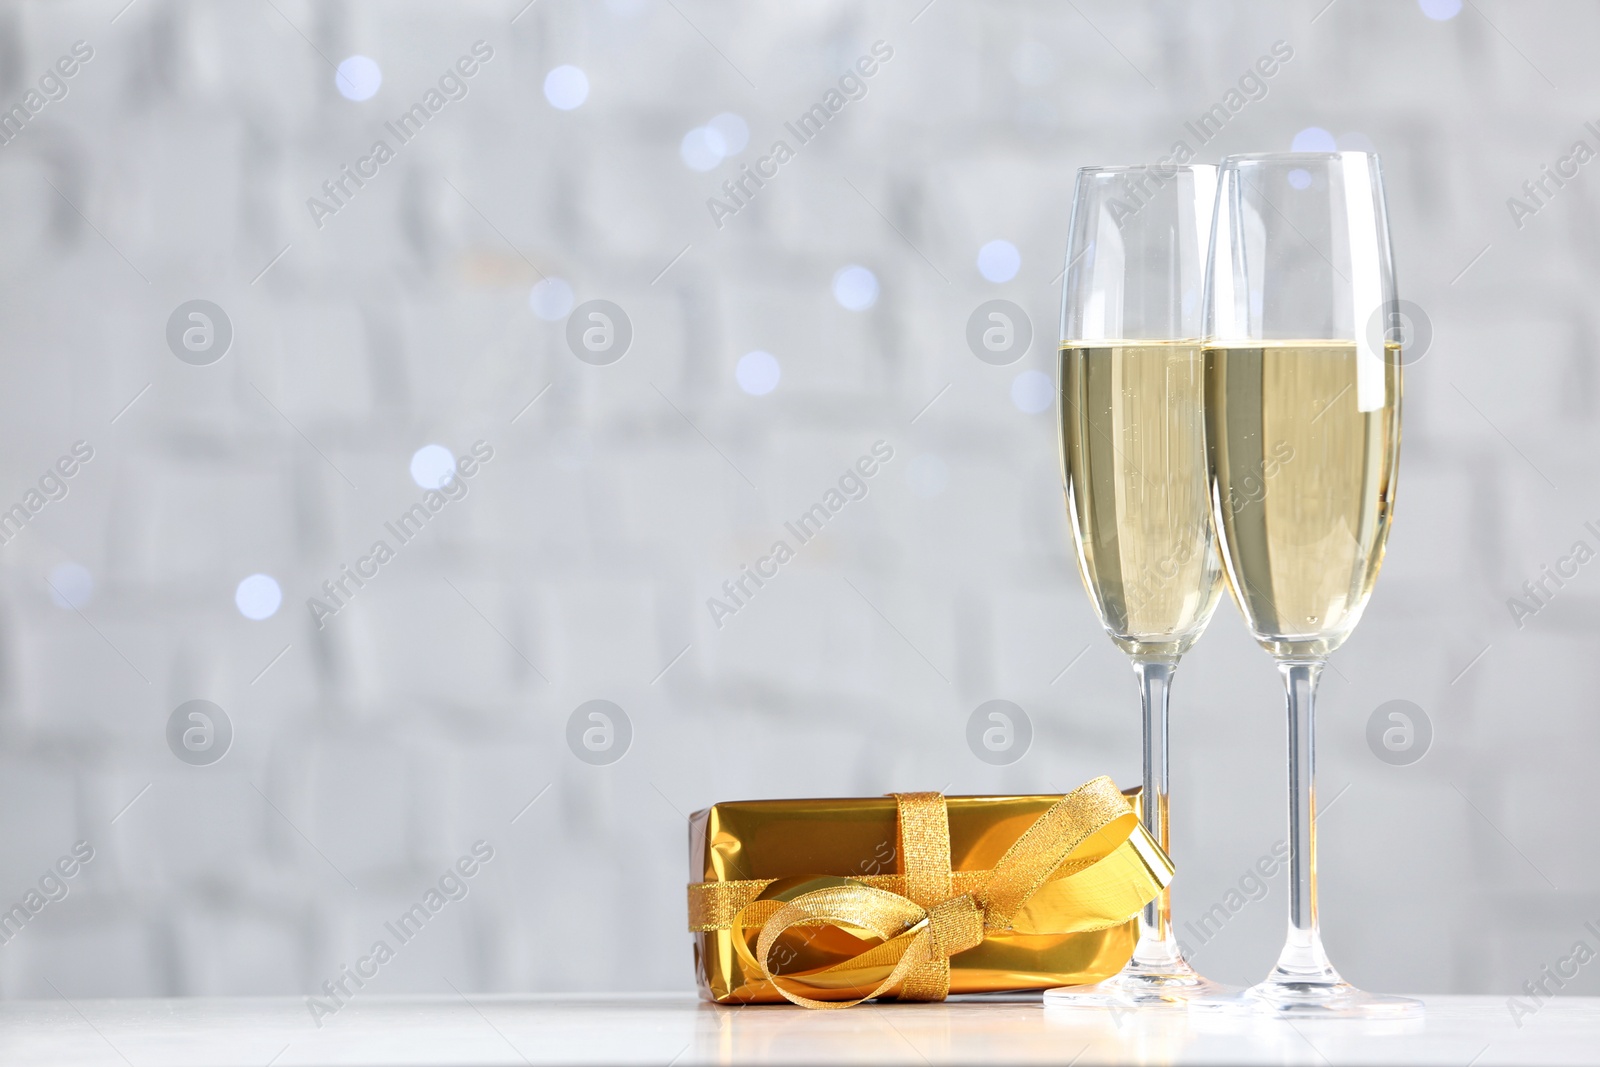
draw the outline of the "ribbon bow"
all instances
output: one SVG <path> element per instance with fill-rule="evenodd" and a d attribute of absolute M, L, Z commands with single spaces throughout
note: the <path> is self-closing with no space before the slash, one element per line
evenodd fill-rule
<path fill-rule="evenodd" d="M 735 952 L 792 1003 L 816 1009 L 846 1008 L 895 991 L 899 1000 L 942 1001 L 949 991 L 950 957 L 981 944 L 991 932 L 1052 933 L 1090 932 L 1126 922 L 1167 886 L 1174 871 L 1170 860 L 1143 828 L 1134 810 L 1109 779 L 1101 776 L 1076 789 L 1043 813 L 989 871 L 952 871 L 946 805 L 942 793 L 896 793 L 902 874 L 700 883 L 689 887 L 690 929 L 696 932 L 732 930 Z M 879 942 L 842 962 L 800 975 L 780 975 L 773 972 L 770 957 L 785 933 L 796 927 L 832 928 Z M 814 991 L 857 996 L 852 999 L 815 999 L 790 985 Z M 752 958 L 747 931 L 759 923 L 760 931 Z"/>

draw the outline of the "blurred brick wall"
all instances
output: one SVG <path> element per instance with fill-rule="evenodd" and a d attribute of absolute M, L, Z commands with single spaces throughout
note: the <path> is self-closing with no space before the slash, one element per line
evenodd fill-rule
<path fill-rule="evenodd" d="M 1589 788 L 1600 719 L 1586 669 L 1600 635 L 1600 568 L 1586 566 L 1520 629 L 1507 610 L 1600 517 L 1592 296 L 1600 264 L 1593 180 L 1586 173 L 1518 228 L 1504 202 L 1600 120 L 1600 90 L 1586 47 L 1600 16 L 1577 4 L 1472 4 L 1453 19 L 1431 19 L 1414 3 L 11 3 L 0 9 L 0 105 L 23 104 L 78 40 L 94 55 L 0 148 L 0 509 L 29 491 L 78 440 L 95 452 L 0 553 L 0 903 L 20 902 L 76 840 L 96 857 L 0 953 L 0 995 L 12 996 L 315 992 L 483 839 L 496 850 L 449 906 L 368 987 L 381 991 L 687 988 L 692 981 L 683 907 L 686 814 L 719 798 L 950 791 L 1059 791 L 1101 772 L 1132 784 L 1138 769 L 1138 722 L 1131 673 L 1098 629 L 1074 571 L 1048 411 L 1026 411 L 1038 372 L 1050 373 L 1069 196 L 1076 166 L 1163 156 L 1185 127 L 1283 40 L 1294 49 L 1262 98 L 1240 109 L 1200 159 L 1288 147 L 1299 130 L 1331 131 L 1345 147 L 1375 146 L 1385 161 L 1403 294 L 1430 316 L 1434 337 L 1426 357 L 1409 369 L 1399 515 L 1379 590 L 1358 633 L 1328 671 L 1321 708 L 1323 918 L 1330 953 L 1352 981 L 1389 990 L 1513 992 L 1600 917 Z M 1283 724 L 1275 673 L 1229 604 L 1183 667 L 1174 697 L 1179 930 L 1225 896 L 1283 834 Z M 429 444 L 463 455 L 483 440 L 494 450 L 467 485 L 320 630 L 306 606 L 425 495 L 407 466 Z M 854 100 L 719 229 L 706 204 L 880 40 L 894 50 Z M 719 628 L 706 609 L 878 440 L 894 453 L 848 507 Z M 305 205 L 481 40 L 494 52 L 451 100 L 319 229 Z M 1200 968 L 1225 981 L 1259 976 L 1275 957 L 1283 927 L 1283 876 L 1194 954 Z M 625 310 L 634 336 L 625 357 L 591 366 L 570 350 L 559 278 L 578 303 L 604 299 Z M 1032 750 L 1011 766 L 987 766 L 966 747 L 971 713 L 992 698 L 1019 703 L 1032 718 Z M 968 315 L 1001 297 L 1030 315 L 1035 337 L 1008 367 L 975 359 L 964 340 Z M 1424 709 L 1435 732 L 1422 761 L 1391 767 L 1365 740 L 1380 704 L 1408 699 Z M 632 723 L 624 758 L 601 766 L 579 760 L 567 742 L 569 717 L 586 700 L 612 700 Z M 175 707 L 204 698 L 222 707 L 234 731 L 223 760 L 195 767 L 168 748 Z M 223 308 L 234 332 L 219 361 L 196 366 L 168 349 L 168 316 L 190 299 Z M 704 172 L 685 165 L 683 137 L 722 113 L 741 117 L 750 145 Z M 332 68 L 353 54 L 374 58 L 383 84 L 369 100 L 345 99 Z M 847 310 L 832 280 L 847 264 L 867 267 L 879 294 L 867 310 Z M 235 607 L 246 576 L 270 575 L 283 607 L 262 621 Z M 553 107 L 545 79 L 561 65 L 581 68 L 589 92 L 579 107 Z M 1020 252 L 1020 271 L 1003 283 L 984 280 L 978 250 L 1004 239 Z M 738 360 L 769 351 L 782 369 L 764 395 L 741 389 Z"/>

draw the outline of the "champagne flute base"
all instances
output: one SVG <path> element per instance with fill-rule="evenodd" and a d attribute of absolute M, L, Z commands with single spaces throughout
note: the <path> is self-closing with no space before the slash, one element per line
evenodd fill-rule
<path fill-rule="evenodd" d="M 1044 992 L 1044 1006 L 1054 1009 L 1118 1011 L 1151 1008 L 1183 1009 L 1197 998 L 1223 998 L 1237 992 L 1237 988 L 1218 984 L 1200 976 L 1180 958 L 1158 969 L 1131 963 L 1115 976 L 1094 985 L 1055 988 Z"/>
<path fill-rule="evenodd" d="M 1424 1006 L 1421 1001 L 1409 998 L 1365 992 L 1337 978 L 1332 981 L 1271 978 L 1255 986 L 1229 995 L 1195 998 L 1189 1004 L 1190 1009 L 1198 1013 L 1256 1017 L 1275 1017 L 1296 1020 L 1335 1019 L 1400 1020 L 1423 1018 Z"/>

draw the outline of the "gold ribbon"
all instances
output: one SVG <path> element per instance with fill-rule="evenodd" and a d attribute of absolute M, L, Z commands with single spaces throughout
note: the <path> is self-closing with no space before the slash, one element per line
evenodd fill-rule
<path fill-rule="evenodd" d="M 977 946 L 992 932 L 1055 934 L 1088 932 L 1127 922 L 1171 881 L 1172 862 L 1144 830 L 1127 799 L 1103 776 L 1076 789 L 1043 813 L 989 871 L 952 871 L 946 806 L 942 793 L 897 793 L 900 875 L 713 882 L 689 885 L 690 929 L 695 932 L 732 931 L 735 952 L 791 1002 L 811 1009 L 845 1008 L 893 992 L 900 1000 L 943 1000 L 949 990 L 950 957 Z M 783 934 L 797 927 L 830 927 L 879 942 L 842 962 L 800 975 L 778 975 L 771 970 L 771 955 Z M 748 930 L 760 926 L 754 957 L 750 953 Z M 814 999 L 803 990 L 855 999 Z"/>

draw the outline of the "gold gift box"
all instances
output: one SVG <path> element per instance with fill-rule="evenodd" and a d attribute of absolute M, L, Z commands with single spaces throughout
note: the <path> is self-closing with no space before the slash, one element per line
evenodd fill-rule
<path fill-rule="evenodd" d="M 691 915 L 696 911 L 695 889 L 719 889 L 718 883 L 776 880 L 772 890 L 802 890 L 822 876 L 882 881 L 881 876 L 901 873 L 896 797 L 747 801 L 718 804 L 690 815 L 690 872 L 705 886 L 691 887 Z M 1035 931 L 1077 928 L 1075 933 L 992 931 L 978 944 L 949 959 L 949 993 L 973 993 L 1034 990 L 1095 982 L 1115 974 L 1131 956 L 1137 936 L 1137 923 L 1126 909 L 1097 929 L 1084 930 L 1084 916 L 1065 913 L 1081 904 L 1042 892 L 1033 900 L 1025 927 Z M 946 797 L 951 869 L 957 889 L 994 868 L 1024 833 L 1064 797 L 1057 795 Z M 703 929 L 694 933 L 698 984 L 702 997 L 720 1004 L 775 1003 L 785 999 L 754 959 L 758 930 Z M 814 972 L 856 956 L 870 943 L 834 927 L 815 926 L 787 931 L 769 956 L 778 974 Z M 1138 789 L 1122 793 L 1136 813 Z M 1141 827 L 1135 827 L 1138 839 L 1148 842 Z M 846 999 L 848 991 L 839 991 L 833 999 Z"/>

